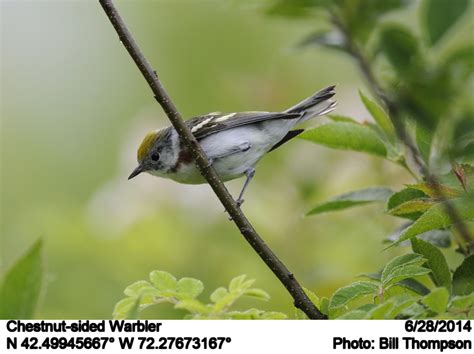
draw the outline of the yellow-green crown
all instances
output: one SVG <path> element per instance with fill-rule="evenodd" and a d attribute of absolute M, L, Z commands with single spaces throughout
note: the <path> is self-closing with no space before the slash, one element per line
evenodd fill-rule
<path fill-rule="evenodd" d="M 159 136 L 160 131 L 159 130 L 155 130 L 148 133 L 144 138 L 138 149 L 137 154 L 137 159 L 139 163 L 141 163 L 152 147 Z"/>

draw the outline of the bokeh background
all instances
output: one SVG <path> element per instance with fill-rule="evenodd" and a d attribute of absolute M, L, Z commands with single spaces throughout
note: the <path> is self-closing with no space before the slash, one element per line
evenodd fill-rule
<path fill-rule="evenodd" d="M 146 131 L 169 124 L 139 72 L 124 49 L 97 1 L 2 1 L 1 104 L 1 194 L 0 271 L 4 271 L 38 236 L 45 240 L 46 286 L 37 316 L 41 318 L 109 318 L 126 285 L 146 277 L 151 270 L 166 270 L 179 277 L 188 276 L 204 280 L 206 295 L 238 274 L 257 279 L 256 285 L 271 293 L 272 301 L 262 304 L 246 299 L 240 305 L 293 313 L 292 301 L 284 288 L 240 235 L 207 185 L 187 186 L 145 175 L 127 182 L 127 176 L 135 165 L 136 149 Z M 297 49 L 297 42 L 320 26 L 314 18 L 291 20 L 266 15 L 261 1 L 203 1 L 164 0 L 160 1 L 117 1 L 119 10 L 184 117 L 215 111 L 282 110 L 331 83 L 337 85 L 338 113 L 364 120 L 370 120 L 358 97 L 357 89 L 365 89 L 364 83 L 350 59 L 334 51 L 315 48 Z M 335 151 L 296 139 L 262 160 L 247 194 L 244 210 L 261 235 L 294 273 L 303 285 L 320 295 L 327 296 L 359 275 L 375 271 L 404 249 L 383 250 L 382 240 L 402 223 L 382 213 L 380 204 L 314 217 L 304 217 L 304 213 L 318 202 L 340 193 L 373 185 L 388 185 L 396 189 L 411 181 L 410 175 L 387 161 L 352 152 Z M 183 315 L 166 304 L 144 311 L 144 317 L 179 318 Z M 416 17 L 416 5 L 392 14 L 395 19 L 409 22 Z M 227 184 L 235 195 L 243 183 L 243 179 Z M 447 261 L 456 265 L 462 258 L 450 251 Z M 474 30 L 472 21 L 463 21 L 464 34 Z"/>

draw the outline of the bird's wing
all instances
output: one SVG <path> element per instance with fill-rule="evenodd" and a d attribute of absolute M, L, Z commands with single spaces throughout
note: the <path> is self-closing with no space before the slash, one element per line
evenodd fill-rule
<path fill-rule="evenodd" d="M 220 113 L 211 113 L 206 115 L 195 117 L 186 121 L 186 123 L 195 137 L 201 139 L 213 134 L 226 130 L 242 126 L 261 122 L 270 120 L 281 119 L 296 119 L 301 117 L 301 113 L 268 112 L 241 112 L 237 113 L 224 114 Z"/>

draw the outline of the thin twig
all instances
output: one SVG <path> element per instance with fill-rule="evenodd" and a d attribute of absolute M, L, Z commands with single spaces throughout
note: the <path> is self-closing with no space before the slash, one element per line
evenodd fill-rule
<path fill-rule="evenodd" d="M 278 278 L 294 299 L 294 305 L 301 310 L 311 319 L 323 319 L 327 317 L 311 302 L 294 276 L 272 251 L 258 234 L 241 210 L 222 182 L 199 144 L 183 120 L 180 114 L 165 90 L 156 73 L 141 51 L 111 0 L 98 0 L 115 29 L 121 41 L 133 59 L 148 83 L 154 94 L 156 99 L 162 107 L 176 131 L 189 150 L 201 173 L 207 181 L 246 240 Z"/>
<path fill-rule="evenodd" d="M 362 73 L 374 94 L 378 99 L 387 109 L 388 115 L 391 120 L 398 138 L 403 142 L 408 149 L 419 172 L 427 182 L 433 186 L 435 198 L 442 200 L 445 211 L 450 217 L 453 222 L 454 227 L 457 229 L 465 244 L 467 254 L 469 254 L 473 245 L 473 240 L 465 224 L 456 209 L 448 198 L 444 195 L 437 177 L 430 172 L 423 159 L 418 149 L 407 131 L 397 105 L 382 88 L 375 76 L 367 59 L 353 39 L 342 22 L 335 13 L 331 13 L 331 21 L 344 37 L 347 52 L 355 59 Z"/>

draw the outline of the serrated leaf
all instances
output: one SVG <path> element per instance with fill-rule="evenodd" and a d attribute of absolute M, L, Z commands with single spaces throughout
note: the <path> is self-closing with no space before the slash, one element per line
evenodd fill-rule
<path fill-rule="evenodd" d="M 407 265 L 409 266 L 404 266 L 396 269 L 392 272 L 389 275 L 383 283 L 383 287 L 387 288 L 396 283 L 404 279 L 411 278 L 423 275 L 430 273 L 429 269 L 419 266 L 411 265 Z"/>
<path fill-rule="evenodd" d="M 453 275 L 453 293 L 456 295 L 468 295 L 474 292 L 474 255 L 470 255 L 464 259 L 462 263 L 455 271 Z"/>
<path fill-rule="evenodd" d="M 468 309 L 474 306 L 474 292 L 472 292 L 472 293 L 468 295 L 458 296 L 453 297 L 450 302 L 450 308 L 460 310 Z"/>
<path fill-rule="evenodd" d="M 451 273 L 445 258 L 441 251 L 436 247 L 429 243 L 420 239 L 413 238 L 411 239 L 412 247 L 413 251 L 424 256 L 427 260 L 426 265 L 431 269 L 432 273 L 430 274 L 434 282 L 437 286 L 441 286 L 446 288 L 449 293 L 452 291 L 452 286 Z"/>
<path fill-rule="evenodd" d="M 384 268 L 382 272 L 381 279 L 382 283 L 386 283 L 392 273 L 399 268 L 404 267 L 410 265 L 419 265 L 423 264 L 426 260 L 419 254 L 414 253 L 410 253 L 404 255 L 398 256 L 389 261 Z"/>
<path fill-rule="evenodd" d="M 43 273 L 42 254 L 42 240 L 37 240 L 26 253 L 17 260 L 5 274 L 0 286 L 0 319 L 29 319 L 33 318 L 38 301 L 42 286 Z"/>
<path fill-rule="evenodd" d="M 212 302 L 216 303 L 218 302 L 227 295 L 228 295 L 228 293 L 227 289 L 223 287 L 218 287 L 210 296 L 210 298 Z"/>
<path fill-rule="evenodd" d="M 365 295 L 376 295 L 379 288 L 378 284 L 373 282 L 363 281 L 359 281 L 361 282 L 356 282 L 344 287 L 340 288 L 332 295 L 329 306 L 329 309 L 332 310 L 339 308 L 346 305 L 351 301 Z"/>
<path fill-rule="evenodd" d="M 449 299 L 449 294 L 448 290 L 444 287 L 439 287 L 441 288 L 436 288 L 431 291 L 430 294 L 427 295 L 420 301 L 425 305 L 431 310 L 436 313 L 444 313 L 447 307 Z"/>
<path fill-rule="evenodd" d="M 416 189 L 421 191 L 427 195 L 433 198 L 438 198 L 441 196 L 445 198 L 456 198 L 461 196 L 463 192 L 462 190 L 456 189 L 446 185 L 438 184 L 437 185 L 426 183 L 418 183 L 416 184 L 407 185 L 408 188 Z"/>
<path fill-rule="evenodd" d="M 183 297 L 191 298 L 193 299 L 200 295 L 203 292 L 204 288 L 203 282 L 197 279 L 185 277 L 186 278 L 182 278 L 178 281 L 176 289 L 179 296 Z"/>
<path fill-rule="evenodd" d="M 337 319 L 344 320 L 356 320 L 365 319 L 367 315 L 367 312 L 363 310 L 357 309 L 355 309 L 345 313 L 341 316 L 337 317 Z"/>
<path fill-rule="evenodd" d="M 172 292 L 176 291 L 177 283 L 177 281 L 175 277 L 171 274 L 167 272 L 163 271 L 159 271 L 155 270 L 150 273 L 150 280 L 154 287 L 159 290 L 162 291 L 168 291 Z"/>
<path fill-rule="evenodd" d="M 381 107 L 364 95 L 362 91 L 359 90 L 359 94 L 363 103 L 366 108 L 383 131 L 385 135 L 391 143 L 395 143 L 395 130 L 393 125 L 389 117 Z"/>
<path fill-rule="evenodd" d="M 429 209 L 422 215 L 411 225 L 401 233 L 398 243 L 404 240 L 410 239 L 422 233 L 436 229 L 444 228 L 453 224 L 453 220 L 451 218 L 446 212 L 445 202 L 441 202 L 436 204 Z M 456 209 L 457 213 L 461 220 L 470 221 L 474 220 L 474 205 L 471 198 L 450 199 L 451 206 Z"/>
<path fill-rule="evenodd" d="M 424 7 L 422 14 L 422 21 L 426 29 L 428 44 L 435 45 L 445 34 L 459 19 L 466 11 L 469 4 L 469 0 L 457 0 L 453 1 L 439 0 L 425 0 Z"/>
<path fill-rule="evenodd" d="M 143 292 L 155 291 L 156 289 L 147 281 L 138 281 L 130 285 L 124 290 L 124 294 L 127 296 L 132 297 L 136 297 L 140 296 Z"/>
<path fill-rule="evenodd" d="M 332 123 L 324 124 L 314 128 L 306 130 L 299 137 L 312 142 L 336 149 L 349 150 L 364 152 L 379 156 L 386 157 L 387 151 L 384 143 L 372 129 L 364 125 L 345 122 L 336 122 Z"/>
<path fill-rule="evenodd" d="M 246 289 L 243 294 L 243 295 L 255 298 L 256 299 L 262 300 L 264 301 L 268 301 L 270 300 L 270 296 L 268 293 L 261 289 L 256 288 L 252 288 L 250 289 Z"/>
<path fill-rule="evenodd" d="M 384 187 L 374 187 L 351 192 L 340 195 L 318 205 L 309 211 L 306 215 L 313 215 L 331 211 L 341 210 L 344 209 L 359 205 L 363 205 L 372 202 L 385 202 L 390 197 L 393 192 L 391 189 Z"/>
<path fill-rule="evenodd" d="M 426 211 L 435 204 L 435 201 L 430 199 L 424 198 L 420 198 L 418 199 L 413 199 L 409 201 L 403 203 L 394 208 L 387 211 L 390 215 L 399 216 L 414 215 L 416 213 L 422 213 Z"/>

